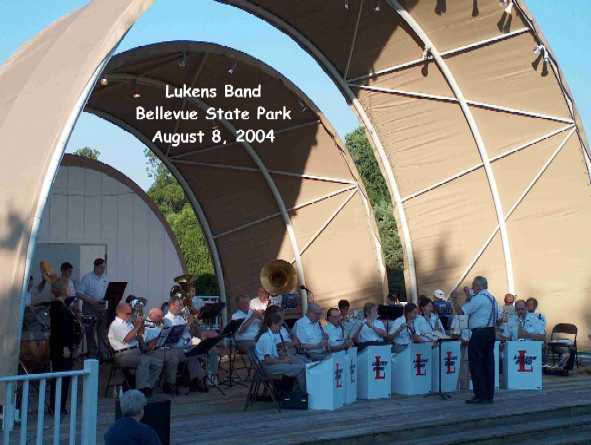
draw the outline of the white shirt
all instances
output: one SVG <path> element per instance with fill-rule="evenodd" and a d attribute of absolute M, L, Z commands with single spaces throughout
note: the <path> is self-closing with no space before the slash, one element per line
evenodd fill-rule
<path fill-rule="evenodd" d="M 436 314 L 432 313 L 429 318 L 425 317 L 424 315 L 420 315 L 415 319 L 414 324 L 415 329 L 417 334 L 430 340 L 434 340 L 440 336 L 440 335 L 445 334 L 445 331 L 438 316 Z"/>
<path fill-rule="evenodd" d="M 267 308 L 269 304 L 269 300 L 265 301 L 267 302 L 263 302 L 257 297 L 256 297 L 251 300 L 250 301 L 249 306 L 250 310 L 257 311 L 265 311 Z"/>
<path fill-rule="evenodd" d="M 335 346 L 339 346 L 343 345 L 344 341 L 344 329 L 340 326 L 336 326 L 330 322 L 326 324 L 325 330 L 329 338 L 329 345 L 334 347 Z"/>
<path fill-rule="evenodd" d="M 367 326 L 367 320 L 365 320 L 361 329 L 359 336 L 359 342 L 383 341 L 384 339 L 377 334 L 374 330 Z M 374 320 L 372 324 L 373 328 L 376 328 L 385 330 L 385 326 L 381 320 Z"/>
<path fill-rule="evenodd" d="M 285 343 L 291 343 L 291 339 L 288 331 L 285 326 L 282 326 L 279 332 L 272 334 L 275 336 L 276 344 L 280 344 L 283 339 L 284 344 Z"/>
<path fill-rule="evenodd" d="M 520 323 L 519 317 L 514 313 L 511 315 L 510 313 L 507 317 L 507 322 L 503 326 L 502 336 L 511 341 L 515 341 L 519 339 L 518 334 Z"/>
<path fill-rule="evenodd" d="M 545 334 L 546 326 L 546 322 L 545 318 L 542 314 L 538 313 L 527 313 L 522 323 L 523 328 L 527 333 L 532 334 Z"/>
<path fill-rule="evenodd" d="M 419 334 L 415 326 L 415 319 L 408 324 L 404 315 L 398 318 L 394 321 L 390 327 L 389 334 L 392 335 L 396 331 L 404 324 L 406 324 L 406 327 L 400 331 L 399 335 L 394 338 L 394 343 L 401 345 L 409 345 L 412 341 L 412 334 Z"/>
<path fill-rule="evenodd" d="M 124 343 L 124 338 L 132 331 L 134 327 L 132 321 L 125 321 L 117 316 L 109 327 L 108 336 L 109 342 L 112 348 L 116 351 L 132 347 L 137 347 L 138 343 L 137 339 L 132 340 L 128 343 Z"/>
<path fill-rule="evenodd" d="M 269 355 L 274 358 L 279 358 L 276 345 L 275 336 L 271 330 L 269 330 L 261 335 L 256 343 L 255 350 L 256 356 L 261 362 L 264 361 L 265 356 Z"/>
<path fill-rule="evenodd" d="M 107 287 L 109 282 L 105 274 L 103 274 L 99 277 L 93 271 L 85 275 L 82 279 L 79 287 L 78 292 L 85 295 L 89 297 L 95 301 L 100 301 L 104 299 L 105 293 Z M 68 288 L 68 292 L 71 290 Z M 70 279 L 70 284 L 72 284 Z"/>
<path fill-rule="evenodd" d="M 171 327 L 179 325 L 186 325 L 185 319 L 180 315 L 175 315 L 168 311 L 164 317 L 164 321 L 166 326 L 171 326 Z M 182 349 L 186 349 L 191 346 L 192 336 L 188 329 L 186 327 L 182 336 L 179 340 L 173 347 Z"/>
<path fill-rule="evenodd" d="M 499 312 L 498 305 L 492 295 L 485 290 L 482 290 L 471 298 L 471 300 L 463 305 L 462 309 L 464 313 L 469 316 L 469 328 L 471 329 L 487 327 L 494 327 L 499 316 Z M 491 306 L 491 298 L 493 304 Z"/>
<path fill-rule="evenodd" d="M 235 337 L 235 341 L 247 341 L 254 340 L 260 328 L 261 324 L 261 319 L 254 319 L 245 330 L 241 333 L 237 331 Z M 232 320 L 244 320 L 243 323 L 249 318 L 253 316 L 254 311 L 250 310 L 247 313 L 239 309 L 232 315 Z"/>
<path fill-rule="evenodd" d="M 323 331 L 320 325 L 320 322 L 312 322 L 306 315 L 301 318 L 297 320 L 293 328 L 295 335 L 298 339 L 300 343 L 305 344 L 310 344 L 312 345 L 320 343 L 323 339 Z"/>

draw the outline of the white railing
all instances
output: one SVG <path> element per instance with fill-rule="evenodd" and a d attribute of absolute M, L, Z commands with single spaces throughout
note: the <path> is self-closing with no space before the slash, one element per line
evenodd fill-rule
<path fill-rule="evenodd" d="M 23 445 L 30 443 L 42 445 L 46 436 L 51 437 L 51 421 L 46 429 L 45 420 L 46 392 L 48 384 L 55 380 L 55 398 L 53 424 L 52 444 L 66 443 L 73 445 L 77 443 L 78 429 L 78 390 L 80 377 L 82 381 L 82 403 L 80 419 L 79 444 L 84 445 L 96 445 L 99 364 L 97 360 L 86 360 L 82 370 L 41 374 L 29 374 L 4 377 L 0 377 L 0 386 L 5 385 L 2 422 L 3 445 L 8 445 L 12 443 Z M 65 377 L 70 377 L 70 402 L 69 425 L 64 431 L 65 438 L 62 438 L 61 411 L 61 396 L 62 382 Z M 37 409 L 31 413 L 36 413 L 36 428 L 29 431 L 29 398 L 31 386 L 37 394 Z M 13 432 L 18 435 L 18 441 L 10 439 Z M 30 441 L 29 434 L 36 436 L 34 442 Z M 20 423 L 17 433 L 15 426 Z"/>

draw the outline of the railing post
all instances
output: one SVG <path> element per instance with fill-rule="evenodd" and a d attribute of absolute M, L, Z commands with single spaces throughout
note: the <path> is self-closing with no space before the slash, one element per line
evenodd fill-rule
<path fill-rule="evenodd" d="M 96 432 L 98 409 L 98 390 L 99 362 L 96 360 L 84 360 L 83 390 L 82 399 L 82 410 L 81 445 L 96 445 Z"/>

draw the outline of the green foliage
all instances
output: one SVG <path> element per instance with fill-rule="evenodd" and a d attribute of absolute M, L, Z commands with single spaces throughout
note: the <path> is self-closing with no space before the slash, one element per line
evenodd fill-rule
<path fill-rule="evenodd" d="M 362 127 L 360 127 L 346 136 L 346 145 L 356 165 L 364 185 L 374 213 L 379 232 L 388 275 L 389 287 L 391 292 L 404 292 L 403 259 L 402 248 L 398 234 L 389 192 L 376 160 L 371 146 Z"/>
<path fill-rule="evenodd" d="M 91 147 L 86 146 L 81 148 L 80 148 L 73 152 L 73 154 L 83 157 L 85 157 L 94 160 L 98 160 L 101 154 L 99 150 L 91 148 Z"/>
<path fill-rule="evenodd" d="M 149 176 L 155 179 L 147 193 L 158 206 L 170 225 L 172 230 L 176 237 L 184 257 L 189 273 L 198 275 L 197 284 L 197 290 L 200 295 L 218 295 L 219 292 L 207 243 L 193 209 L 179 183 L 151 151 L 145 150 L 147 161 L 147 171 Z"/>

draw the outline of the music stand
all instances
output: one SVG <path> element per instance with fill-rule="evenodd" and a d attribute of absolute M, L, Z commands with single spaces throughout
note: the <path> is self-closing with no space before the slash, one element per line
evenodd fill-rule
<path fill-rule="evenodd" d="M 200 355 L 205 356 L 207 361 L 207 355 L 211 349 L 217 345 L 223 338 L 220 334 L 219 336 L 210 338 L 203 340 L 197 345 L 191 348 L 189 351 L 185 352 L 185 356 L 188 357 L 196 356 Z M 221 394 L 225 396 L 224 392 L 217 383 L 213 385 Z"/>
<path fill-rule="evenodd" d="M 438 368 L 438 372 L 439 376 L 438 383 L 438 392 L 434 393 L 426 394 L 425 397 L 435 396 L 439 396 L 443 400 L 448 400 L 452 398 L 451 394 L 442 392 L 442 369 L 443 367 L 441 362 L 442 360 L 442 350 L 441 343 L 448 341 L 452 341 L 456 340 L 450 337 L 443 338 L 437 338 L 438 348 L 438 361 L 439 359 Z"/>
<path fill-rule="evenodd" d="M 234 337 L 237 332 L 239 328 L 246 319 L 247 318 L 232 320 L 226 325 L 222 331 L 221 336 L 230 338 L 229 344 L 229 348 L 228 359 L 229 357 L 228 375 L 222 384 L 223 384 L 229 387 L 232 387 L 234 383 L 233 379 L 234 365 L 233 367 L 234 359 Z M 246 386 L 241 382 L 235 382 L 238 384 Z"/>

